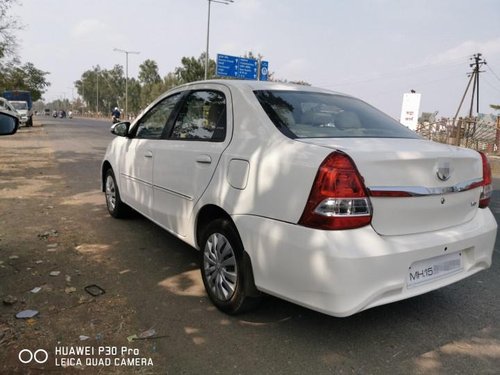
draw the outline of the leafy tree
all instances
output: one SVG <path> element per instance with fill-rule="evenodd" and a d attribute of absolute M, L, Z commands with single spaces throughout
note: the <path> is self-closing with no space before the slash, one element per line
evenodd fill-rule
<path fill-rule="evenodd" d="M 38 69 L 31 63 L 26 63 L 23 65 L 17 65 L 13 62 L 10 62 L 0 67 L 2 74 L 0 78 L 0 91 L 12 89 L 23 90 L 27 90 L 31 92 L 33 101 L 39 100 L 50 84 L 46 79 L 46 77 L 49 73 Z"/>
<path fill-rule="evenodd" d="M 179 85 L 181 83 L 175 74 L 175 73 L 170 72 L 172 73 L 169 73 L 164 77 L 162 85 L 162 89 L 160 93 L 164 91 L 166 91 Z"/>
<path fill-rule="evenodd" d="M 128 86 L 128 108 L 129 112 L 137 114 L 140 110 L 141 106 L 141 94 L 142 88 L 140 83 L 136 78 L 129 79 Z"/>
<path fill-rule="evenodd" d="M 492 110 L 500 111 L 500 105 L 496 105 L 492 104 L 491 103 L 490 108 L 494 109 Z"/>
<path fill-rule="evenodd" d="M 121 108 L 125 105 L 125 79 L 122 65 L 116 65 L 110 70 L 103 70 L 98 65 L 89 70 L 85 71 L 82 75 L 81 79 L 76 81 L 75 85 L 78 94 L 82 97 L 90 111 L 97 112 L 106 113 L 110 112 L 113 107 L 117 106 Z"/>
<path fill-rule="evenodd" d="M 181 60 L 182 66 L 175 69 L 175 74 L 180 83 L 187 83 L 204 79 L 205 65 L 205 53 L 202 53 L 199 58 L 191 57 L 183 57 Z M 209 63 L 207 75 L 207 78 L 211 78 L 215 76 L 216 69 L 216 65 L 215 60 L 209 59 Z"/>
<path fill-rule="evenodd" d="M 8 14 L 11 6 L 17 2 L 16 0 L 0 0 L 0 91 L 17 89 L 31 91 L 33 101 L 39 100 L 50 84 L 45 77 L 50 73 L 37 69 L 31 62 L 23 64 L 19 60 L 15 55 L 15 50 L 17 46 L 16 39 L 14 32 L 20 29 L 21 27 L 17 20 Z"/>
<path fill-rule="evenodd" d="M 78 80 L 74 83 L 77 90 L 78 95 L 82 97 L 85 103 L 86 111 L 97 111 L 97 107 L 98 85 L 98 76 L 100 69 L 99 65 L 89 70 L 85 71 L 82 75 L 80 80 Z"/>
<path fill-rule="evenodd" d="M 122 65 L 116 65 L 110 70 L 105 70 L 102 75 L 103 79 L 103 101 L 104 105 L 109 112 L 111 112 L 112 108 L 116 106 L 120 108 L 125 108 L 125 83 L 126 79 L 124 76 L 124 71 Z"/>
<path fill-rule="evenodd" d="M 148 59 L 142 63 L 139 67 L 139 82 L 143 85 L 140 88 L 140 100 L 138 104 L 138 108 L 141 107 L 141 103 L 144 106 L 156 98 L 155 87 L 162 83 L 161 78 L 158 72 L 158 66 L 156 62 L 152 60 Z"/>
<path fill-rule="evenodd" d="M 139 67 L 139 73 L 138 78 L 140 83 L 144 85 L 152 85 L 161 82 L 161 78 L 158 72 L 158 67 L 157 63 L 153 60 L 148 59 L 143 62 Z"/>

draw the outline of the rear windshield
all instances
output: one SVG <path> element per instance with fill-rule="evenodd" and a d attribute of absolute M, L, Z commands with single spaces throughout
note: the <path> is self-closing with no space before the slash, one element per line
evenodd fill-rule
<path fill-rule="evenodd" d="M 281 132 L 291 138 L 350 138 L 354 137 L 363 138 L 367 137 L 386 138 L 420 138 L 418 135 L 387 115 L 364 102 L 355 98 L 332 94 L 298 91 L 276 91 L 255 91 L 255 94 L 266 113 Z"/>

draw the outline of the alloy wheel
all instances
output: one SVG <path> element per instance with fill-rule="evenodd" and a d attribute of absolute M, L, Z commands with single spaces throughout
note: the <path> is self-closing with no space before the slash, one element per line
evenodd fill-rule
<path fill-rule="evenodd" d="M 238 276 L 238 272 L 235 254 L 233 249 L 229 241 L 223 234 L 217 233 L 212 233 L 207 240 L 205 245 L 204 252 L 203 268 L 208 285 L 213 295 L 221 301 L 229 301 L 234 294 L 237 284 Z"/>
<path fill-rule="evenodd" d="M 116 204 L 116 191 L 115 182 L 112 176 L 108 175 L 106 179 L 105 190 L 106 200 L 109 208 L 112 212 L 115 208 Z"/>

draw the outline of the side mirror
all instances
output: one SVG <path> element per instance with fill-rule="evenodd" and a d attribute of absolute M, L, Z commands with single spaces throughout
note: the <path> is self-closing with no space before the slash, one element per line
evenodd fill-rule
<path fill-rule="evenodd" d="M 17 131 L 19 127 L 19 120 L 16 116 L 9 114 L 5 112 L 0 112 L 0 136 L 7 135 L 11 135 L 17 132 Z"/>
<path fill-rule="evenodd" d="M 111 133 L 118 136 L 127 137 L 130 125 L 130 122 L 120 122 L 113 124 L 111 127 Z"/>

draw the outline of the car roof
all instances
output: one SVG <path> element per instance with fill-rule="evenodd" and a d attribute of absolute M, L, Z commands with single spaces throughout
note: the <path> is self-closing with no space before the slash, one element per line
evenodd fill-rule
<path fill-rule="evenodd" d="M 244 80 L 222 79 L 215 79 L 211 80 L 191 82 L 180 87 L 188 87 L 192 85 L 215 83 L 242 90 L 258 91 L 263 90 L 297 91 L 301 91 L 325 93 L 331 94 L 344 95 L 348 96 L 348 95 L 322 88 L 311 86 L 289 83 L 282 82 L 264 81 Z"/>

